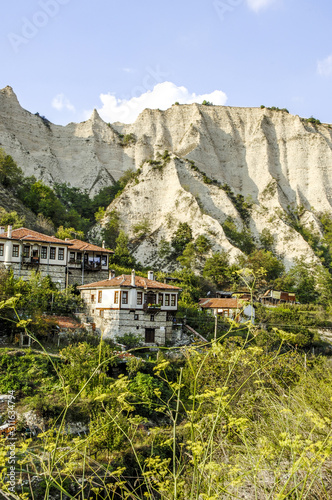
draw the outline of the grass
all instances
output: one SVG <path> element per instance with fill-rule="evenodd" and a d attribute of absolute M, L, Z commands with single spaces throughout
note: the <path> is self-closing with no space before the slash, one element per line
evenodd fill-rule
<path fill-rule="evenodd" d="M 17 432 L 16 492 L 9 490 L 5 474 L 9 471 L 5 445 L 0 450 L 1 475 L 0 484 L 4 498 L 15 499 L 30 498 L 34 500 L 55 498 L 86 499 L 116 499 L 211 500 L 235 498 L 262 499 L 330 499 L 332 494 L 331 468 L 332 464 L 332 370 L 330 358 L 307 356 L 281 341 L 273 351 L 265 342 L 260 343 L 260 332 L 249 324 L 244 326 L 245 337 L 232 338 L 229 333 L 212 342 L 196 344 L 183 349 L 180 357 L 175 349 L 161 349 L 155 362 L 141 363 L 127 375 L 113 378 L 108 375 L 108 367 L 115 362 L 116 354 L 101 341 L 96 347 L 82 343 L 62 351 L 63 363 L 49 357 L 55 379 L 52 390 L 54 397 L 63 402 L 60 412 L 49 419 L 46 432 L 26 440 Z M 89 416 L 89 433 L 74 437 L 68 430 L 69 415 L 73 408 Z M 237 326 L 231 322 L 231 330 Z"/>

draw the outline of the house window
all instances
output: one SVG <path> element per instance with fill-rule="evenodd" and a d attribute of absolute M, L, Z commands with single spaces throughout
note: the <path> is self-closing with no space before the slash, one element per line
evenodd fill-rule
<path fill-rule="evenodd" d="M 150 305 L 156 303 L 156 294 L 154 293 L 148 292 L 146 300 L 146 303 Z"/>
<path fill-rule="evenodd" d="M 95 296 L 93 293 L 91 296 L 91 303 L 94 303 L 95 301 Z"/>
<path fill-rule="evenodd" d="M 143 296 L 142 292 L 137 292 L 137 305 L 142 305 L 142 294 Z"/>
<path fill-rule="evenodd" d="M 99 316 L 102 317 L 104 317 L 104 310 L 100 310 L 99 312 Z"/>
<path fill-rule="evenodd" d="M 155 316 L 154 315 L 150 315 L 150 321 L 154 322 L 155 318 Z"/>
<path fill-rule="evenodd" d="M 158 302 L 162 307 L 163 305 L 163 294 L 159 293 L 158 298 Z"/>
<path fill-rule="evenodd" d="M 165 294 L 165 306 L 169 306 L 170 304 L 170 294 Z"/>
<path fill-rule="evenodd" d="M 102 255 L 101 262 L 102 266 L 107 266 L 107 257 L 106 255 Z"/>
<path fill-rule="evenodd" d="M 30 256 L 30 246 L 25 245 L 23 248 L 23 255 L 26 259 L 27 258 Z"/>
<path fill-rule="evenodd" d="M 54 247 L 50 247 L 50 258 L 51 260 L 55 260 L 56 256 L 56 248 Z"/>
<path fill-rule="evenodd" d="M 171 306 L 176 306 L 176 294 L 172 294 L 171 297 Z"/>
<path fill-rule="evenodd" d="M 145 342 L 148 343 L 154 343 L 155 341 L 155 329 L 151 328 L 146 328 L 145 331 Z"/>
<path fill-rule="evenodd" d="M 139 314 L 134 314 L 134 320 L 139 320 Z"/>
<path fill-rule="evenodd" d="M 114 295 L 114 303 L 117 304 L 119 303 L 119 293 L 117 290 Z"/>
<path fill-rule="evenodd" d="M 3 256 L 4 254 L 4 244 L 0 244 L 0 256 Z"/>
<path fill-rule="evenodd" d="M 69 262 L 74 262 L 75 260 L 75 252 L 70 252 L 69 255 Z"/>
<path fill-rule="evenodd" d="M 122 304 L 128 304 L 128 293 L 127 291 L 123 291 L 122 296 Z"/>
<path fill-rule="evenodd" d="M 58 260 L 64 260 L 64 250 L 63 248 L 59 248 L 58 251 Z"/>
<path fill-rule="evenodd" d="M 83 261 L 82 260 L 82 254 L 81 252 L 77 252 L 77 255 L 76 260 L 79 262 Z"/>
<path fill-rule="evenodd" d="M 98 303 L 101 303 L 102 301 L 102 291 L 99 291 L 98 294 Z"/>
<path fill-rule="evenodd" d="M 12 254 L 13 257 L 19 257 L 19 245 L 13 245 L 13 249 Z"/>
<path fill-rule="evenodd" d="M 41 259 L 47 259 L 47 247 L 43 246 L 42 245 L 41 252 Z"/>

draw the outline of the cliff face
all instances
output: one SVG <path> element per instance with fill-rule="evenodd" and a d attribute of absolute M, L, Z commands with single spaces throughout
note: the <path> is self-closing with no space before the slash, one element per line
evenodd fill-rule
<path fill-rule="evenodd" d="M 133 160 L 126 155 L 118 134 L 101 119 L 95 110 L 90 119 L 80 124 L 71 123 L 65 127 L 54 125 L 42 117 L 33 114 L 21 108 L 16 96 L 10 86 L 0 91 L 0 142 L 5 151 L 12 156 L 28 177 L 33 175 L 51 185 L 55 182 L 69 182 L 72 186 L 86 188 L 95 193 L 104 186 L 114 183 L 114 179 L 118 179 L 126 169 L 135 167 Z"/>
<path fill-rule="evenodd" d="M 319 226 L 315 213 L 331 210 L 332 190 L 332 129 L 327 125 L 314 125 L 285 112 L 253 108 L 233 108 L 220 106 L 176 105 L 166 111 L 145 110 L 132 125 L 106 124 L 95 111 L 88 121 L 78 124 L 71 123 L 65 127 L 55 125 L 21 108 L 11 88 L 7 87 L 0 92 L 0 141 L 3 148 L 12 156 L 28 175 L 34 175 L 50 184 L 56 181 L 66 181 L 77 187 L 88 188 L 92 193 L 116 180 L 129 168 L 136 169 L 143 165 L 141 174 L 111 206 L 119 210 L 122 222 L 130 234 L 134 225 L 144 219 L 150 221 L 151 237 L 137 244 L 136 254 L 146 263 L 152 263 L 157 257 L 153 245 L 158 243 L 161 237 L 170 238 L 179 221 L 188 221 L 193 228 L 194 235 L 205 234 L 212 240 L 215 249 L 226 248 L 233 256 L 238 252 L 226 237 L 222 226 L 227 218 L 231 217 L 240 232 L 244 228 L 243 221 L 233 199 L 238 194 L 253 203 L 248 223 L 254 238 L 258 239 L 263 229 L 267 227 L 274 236 L 275 251 L 284 256 L 286 264 L 291 264 L 295 256 L 304 253 L 312 257 L 311 250 L 301 236 L 288 225 L 284 215 L 291 208 L 302 207 L 302 223 L 319 232 Z M 144 160 L 151 159 L 156 160 L 158 153 L 163 154 L 167 149 L 173 159 L 162 168 L 155 168 Z M 227 189 L 233 191 L 233 197 L 227 194 Z"/>

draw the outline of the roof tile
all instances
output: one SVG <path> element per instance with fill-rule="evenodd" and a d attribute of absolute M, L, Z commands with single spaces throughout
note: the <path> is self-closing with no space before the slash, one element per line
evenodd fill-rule
<path fill-rule="evenodd" d="M 31 241 L 36 241 L 48 243 L 53 243 L 65 245 L 69 245 L 69 243 L 53 236 L 49 236 L 27 228 L 22 227 L 22 228 L 12 230 L 12 234 L 11 238 L 12 240 Z M 5 233 L 0 234 L 0 238 L 4 239 L 8 239 L 8 232 L 3 232 Z"/>
<path fill-rule="evenodd" d="M 131 287 L 131 275 L 121 275 L 116 277 L 109 280 L 105 280 L 85 285 L 78 287 L 80 289 L 98 288 L 102 288 Z M 135 276 L 135 287 L 140 288 L 146 289 L 147 288 L 177 290 L 181 290 L 180 288 L 153 280 L 138 276 Z"/>
<path fill-rule="evenodd" d="M 212 299 L 207 298 L 203 299 L 205 298 L 199 300 L 199 306 L 203 308 L 218 308 L 235 309 L 239 307 L 240 305 L 238 301 L 238 299 L 234 298 L 229 299 L 223 298 L 210 298 Z"/>
<path fill-rule="evenodd" d="M 66 242 L 70 244 L 69 250 L 74 251 L 72 250 L 87 251 L 91 251 L 107 253 L 112 253 L 113 255 L 114 251 L 112 250 L 106 249 L 93 244 L 92 244 L 76 239 L 68 240 L 67 238 Z"/>

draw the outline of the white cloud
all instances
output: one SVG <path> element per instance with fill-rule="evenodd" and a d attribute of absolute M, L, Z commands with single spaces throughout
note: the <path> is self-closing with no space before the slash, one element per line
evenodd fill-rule
<path fill-rule="evenodd" d="M 65 95 L 61 93 L 62 94 L 58 94 L 53 98 L 52 103 L 52 107 L 59 111 L 63 110 L 64 108 L 70 111 L 74 112 L 75 108 L 65 96 Z"/>
<path fill-rule="evenodd" d="M 271 6 L 272 4 L 276 3 L 277 0 L 247 0 L 247 3 L 250 9 L 254 10 L 256 12 Z"/>
<path fill-rule="evenodd" d="M 332 54 L 326 58 L 322 60 L 318 61 L 317 66 L 317 70 L 319 75 L 322 76 L 328 76 L 332 75 Z"/>
<path fill-rule="evenodd" d="M 188 89 L 182 86 L 177 86 L 173 83 L 168 81 L 155 85 L 154 88 L 143 93 L 138 97 L 133 97 L 130 99 L 118 99 L 115 95 L 109 94 L 101 94 L 100 97 L 102 103 L 102 107 L 98 109 L 100 116 L 107 122 L 114 122 L 119 121 L 123 123 L 130 123 L 134 122 L 140 113 L 146 108 L 157 109 L 167 109 L 176 102 L 182 104 L 201 103 L 205 100 L 210 101 L 216 105 L 223 105 L 227 102 L 227 97 L 225 93 L 219 90 L 206 94 L 197 95 L 188 91 Z"/>

